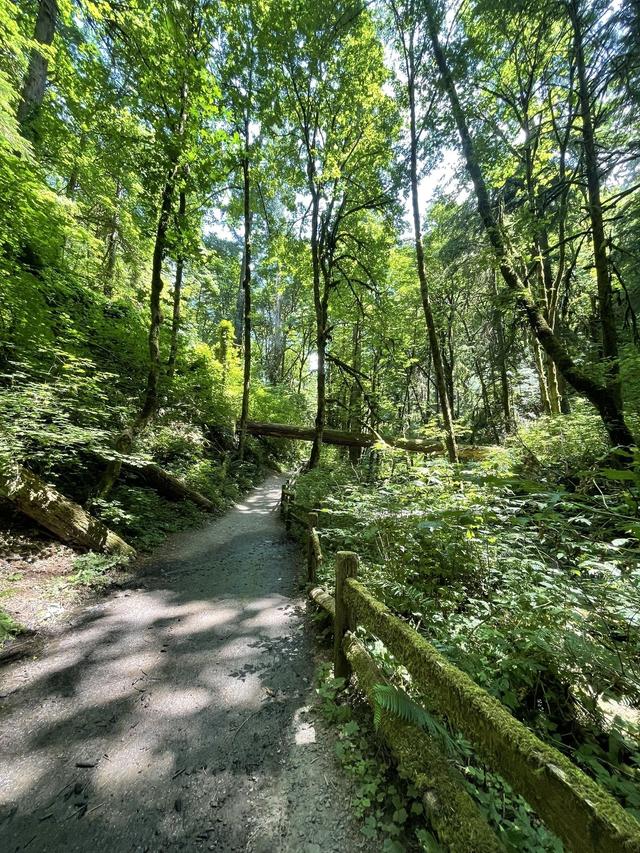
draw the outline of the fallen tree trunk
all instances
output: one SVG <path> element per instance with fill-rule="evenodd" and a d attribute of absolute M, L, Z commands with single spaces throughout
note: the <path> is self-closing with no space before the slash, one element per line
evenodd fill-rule
<path fill-rule="evenodd" d="M 323 608 L 332 618 L 335 618 L 335 600 L 323 587 L 316 587 L 311 590 L 309 594 L 319 607 Z"/>
<path fill-rule="evenodd" d="M 247 422 L 247 432 L 255 436 L 263 436 L 308 441 L 313 441 L 315 436 L 315 428 L 272 423 Z M 352 433 L 333 429 L 325 428 L 323 432 L 323 442 L 339 446 L 369 448 L 376 444 L 380 439 L 375 434 L 361 433 Z M 410 452 L 431 453 L 446 453 L 446 448 L 444 442 L 422 439 L 413 439 L 383 435 L 379 437 L 389 446 Z M 491 448 L 482 446 L 468 446 L 460 445 L 459 450 L 459 458 L 464 459 L 483 459 Z"/>
<path fill-rule="evenodd" d="M 41 479 L 24 467 L 15 464 L 0 466 L 0 496 L 8 498 L 20 511 L 44 527 L 64 542 L 100 552 L 128 557 L 135 557 L 135 550 L 101 522 L 91 516 L 78 504 L 68 499 L 49 484 Z"/>
<path fill-rule="evenodd" d="M 212 513 L 216 508 L 215 504 L 203 495 L 190 487 L 176 477 L 154 463 L 136 464 L 127 462 L 125 465 L 127 470 L 133 473 L 162 495 L 174 501 L 187 500 Z"/>

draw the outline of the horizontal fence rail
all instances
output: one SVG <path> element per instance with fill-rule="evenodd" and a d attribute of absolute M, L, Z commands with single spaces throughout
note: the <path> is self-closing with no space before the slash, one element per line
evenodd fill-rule
<path fill-rule="evenodd" d="M 282 502 L 285 524 L 288 516 L 307 528 L 307 573 L 312 600 L 332 617 L 334 626 L 334 675 L 348 680 L 353 669 L 357 675 L 359 687 L 373 705 L 375 684 L 386 680 L 362 643 L 352 633 L 359 625 L 383 642 L 399 663 L 406 668 L 415 684 L 429 699 L 429 709 L 443 716 L 473 744 L 480 756 L 521 794 L 569 850 L 579 853 L 640 853 L 640 825 L 619 803 L 559 751 L 539 739 L 526 726 L 514 718 L 502 704 L 451 663 L 405 621 L 396 616 L 357 580 L 359 561 L 357 554 L 342 551 L 336 554 L 335 594 L 315 585 L 317 568 L 323 560 L 318 533 L 318 513 L 310 512 L 305 520 L 291 512 L 295 494 L 288 484 Z M 397 719 L 390 721 L 383 713 L 380 731 L 396 756 L 400 768 L 412 778 L 424 796 L 431 824 L 440 841 L 451 850 L 468 853 L 502 850 L 501 845 L 454 773 L 424 732 Z"/>

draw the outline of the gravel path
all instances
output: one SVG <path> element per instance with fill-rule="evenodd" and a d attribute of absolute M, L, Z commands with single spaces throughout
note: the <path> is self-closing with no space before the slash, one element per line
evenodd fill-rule
<path fill-rule="evenodd" d="M 276 512 L 282 478 L 272 477 L 223 517 L 198 530 L 177 535 L 154 554 L 140 588 L 120 591 L 82 613 L 81 618 L 51 642 L 39 658 L 4 669 L 0 681 L 0 851 L 151 851 L 198 850 L 315 853 L 378 849 L 365 843 L 349 810 L 349 782 L 336 771 L 331 734 L 313 712 L 314 645 L 297 587 L 300 558 L 286 540 Z"/>

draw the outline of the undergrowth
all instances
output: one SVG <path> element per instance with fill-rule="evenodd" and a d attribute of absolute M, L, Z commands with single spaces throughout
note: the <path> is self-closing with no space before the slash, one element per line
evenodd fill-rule
<path fill-rule="evenodd" d="M 355 704 L 344 692 L 345 680 L 332 677 L 332 668 L 327 664 L 319 668 L 317 679 L 317 693 L 321 700 L 320 706 L 323 716 L 337 727 L 338 737 L 336 755 L 344 772 L 350 777 L 352 784 L 352 809 L 360 821 L 363 835 L 372 840 L 378 840 L 384 853 L 424 850 L 430 853 L 440 853 L 441 849 L 434 837 L 424 828 L 423 807 L 415 788 L 409 781 L 395 777 L 392 762 L 380 743 L 374 737 L 374 731 L 365 709 Z"/>
<path fill-rule="evenodd" d="M 7 612 L 0 608 L 0 649 L 3 644 L 21 632 L 22 626 L 11 617 Z"/>
<path fill-rule="evenodd" d="M 212 502 L 216 513 L 222 513 L 259 480 L 270 460 L 256 442 L 250 442 L 246 461 L 242 463 L 233 459 L 230 453 L 221 454 L 199 428 L 171 421 L 157 426 L 146 435 L 141 445 L 142 459 L 152 459 Z M 138 550 L 145 552 L 151 551 L 172 533 L 197 526 L 212 516 L 187 500 L 169 501 L 152 489 L 144 487 L 134 481 L 124 481 L 115 487 L 106 499 L 95 498 L 92 502 L 92 509 L 104 522 Z"/>
<path fill-rule="evenodd" d="M 486 462 L 453 466 L 442 460 L 407 460 L 403 453 L 365 459 L 356 467 L 335 459 L 298 479 L 295 497 L 302 507 L 320 509 L 320 536 L 326 559 L 319 578 L 332 584 L 332 554 L 339 549 L 355 549 L 363 559 L 361 577 L 374 594 L 426 636 L 447 657 L 503 703 L 536 734 L 571 757 L 634 815 L 640 818 L 640 549 L 640 469 L 637 463 L 621 469 L 602 456 L 601 433 L 591 419 L 579 413 L 548 425 L 538 422 Z M 524 834 L 527 822 L 500 782 L 472 762 L 464 772 L 483 801 L 486 785 L 496 789 L 484 806 L 487 811 L 496 810 L 503 822 L 509 813 Z"/>

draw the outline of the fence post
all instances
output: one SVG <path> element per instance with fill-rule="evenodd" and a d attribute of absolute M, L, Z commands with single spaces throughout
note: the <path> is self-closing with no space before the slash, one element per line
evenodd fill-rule
<path fill-rule="evenodd" d="M 313 534 L 318 524 L 318 512 L 309 512 L 308 517 L 307 559 L 308 577 L 308 583 L 315 583 L 316 577 L 317 566 L 314 547 L 313 546 Z"/>
<path fill-rule="evenodd" d="M 287 491 L 286 501 L 285 522 L 285 530 L 290 533 L 291 525 L 291 504 L 294 500 L 294 495 L 291 491 Z"/>
<path fill-rule="evenodd" d="M 339 678 L 349 679 L 351 668 L 343 650 L 343 639 L 346 632 L 350 627 L 348 609 L 345 603 L 343 594 L 345 582 L 348 578 L 357 576 L 359 563 L 358 555 L 352 552 L 341 551 L 336 554 L 335 574 L 336 578 L 335 589 L 334 653 L 334 677 Z"/>
<path fill-rule="evenodd" d="M 281 518 L 285 519 L 286 515 L 286 507 L 287 493 L 286 484 L 283 484 L 281 491 L 280 512 Z"/>

